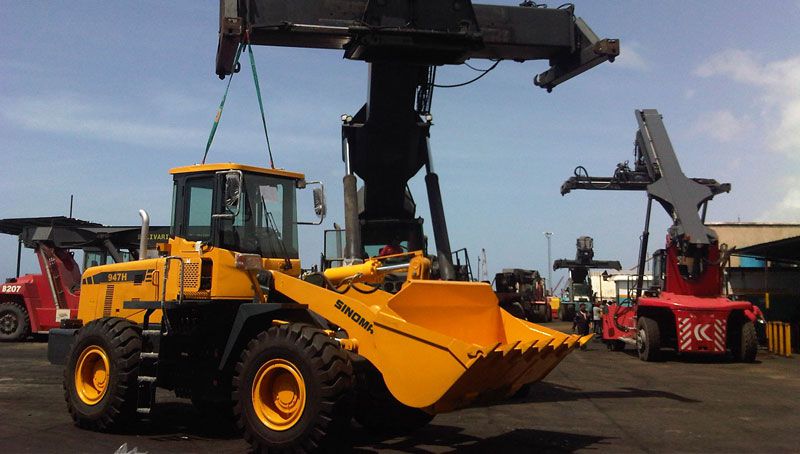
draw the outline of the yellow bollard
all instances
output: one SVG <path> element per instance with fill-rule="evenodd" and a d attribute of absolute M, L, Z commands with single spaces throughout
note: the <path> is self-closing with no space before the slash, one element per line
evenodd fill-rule
<path fill-rule="evenodd" d="M 767 331 L 768 349 L 770 353 L 774 352 L 774 339 L 773 326 L 773 322 L 767 322 L 766 333 Z"/>
<path fill-rule="evenodd" d="M 785 348 L 785 357 L 791 357 L 792 353 L 791 332 L 791 323 L 784 323 Z"/>

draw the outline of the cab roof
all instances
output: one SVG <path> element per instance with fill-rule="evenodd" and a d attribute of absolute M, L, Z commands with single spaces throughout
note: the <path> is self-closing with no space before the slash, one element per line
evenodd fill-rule
<path fill-rule="evenodd" d="M 299 180 L 305 178 L 304 174 L 289 171 L 281 169 L 273 169 L 234 163 L 214 163 L 210 164 L 197 164 L 173 168 L 169 172 L 174 175 L 179 174 L 211 172 L 231 170 L 239 170 L 245 172 L 249 172 L 281 177 L 285 177 Z"/>

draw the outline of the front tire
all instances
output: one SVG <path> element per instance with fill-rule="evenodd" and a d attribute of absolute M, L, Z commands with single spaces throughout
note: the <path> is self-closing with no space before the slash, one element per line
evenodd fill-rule
<path fill-rule="evenodd" d="M 525 311 L 521 303 L 517 302 L 513 302 L 507 305 L 503 308 L 510 314 L 515 317 L 524 320 L 528 319 L 526 317 Z"/>
<path fill-rule="evenodd" d="M 260 333 L 248 343 L 236 368 L 233 380 L 234 413 L 238 427 L 255 452 L 281 451 L 308 452 L 331 444 L 347 430 L 351 417 L 350 391 L 353 384 L 353 368 L 348 355 L 335 340 L 316 328 L 306 325 L 293 323 L 276 326 Z"/>
<path fill-rule="evenodd" d="M 742 324 L 740 332 L 732 347 L 732 352 L 735 359 L 740 362 L 754 362 L 757 354 L 758 347 L 758 343 L 754 323 L 749 321 Z"/>
<path fill-rule="evenodd" d="M 649 362 L 656 361 L 660 358 L 660 332 L 658 324 L 655 320 L 647 317 L 639 317 L 637 324 L 637 347 L 638 355 L 641 360 Z"/>
<path fill-rule="evenodd" d="M 102 318 L 91 322 L 79 330 L 70 349 L 64 374 L 64 387 L 68 410 L 74 421 L 79 427 L 101 431 L 106 431 L 120 428 L 135 415 L 137 392 L 137 379 L 141 347 L 141 340 L 138 328 L 129 321 L 119 318 Z"/>
<path fill-rule="evenodd" d="M 625 346 L 625 342 L 617 339 L 618 340 L 609 340 L 605 341 L 607 347 L 609 351 L 624 351 Z"/>
<path fill-rule="evenodd" d="M 26 308 L 15 302 L 8 301 L 0 303 L 0 341 L 8 342 L 11 341 L 22 341 L 30 335 L 30 320 Z"/>

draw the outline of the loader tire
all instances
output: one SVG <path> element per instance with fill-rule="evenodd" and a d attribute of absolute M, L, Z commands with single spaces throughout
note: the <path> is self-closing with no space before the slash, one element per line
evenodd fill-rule
<path fill-rule="evenodd" d="M 236 366 L 233 379 L 234 416 L 238 427 L 255 452 L 308 452 L 331 447 L 343 441 L 352 416 L 353 367 L 348 355 L 333 338 L 312 326 L 296 323 L 276 326 L 261 332 L 247 344 Z"/>
<path fill-rule="evenodd" d="M 137 393 L 137 380 L 141 346 L 140 330 L 132 323 L 122 318 L 102 318 L 91 322 L 79 330 L 70 348 L 64 373 L 64 389 L 68 410 L 75 423 L 80 427 L 93 430 L 106 431 L 119 429 L 135 416 Z"/>
<path fill-rule="evenodd" d="M 749 321 L 742 324 L 740 330 L 737 335 L 733 340 L 732 351 L 735 360 L 741 362 L 754 362 L 755 360 L 758 348 L 758 344 L 754 323 Z"/>
<path fill-rule="evenodd" d="M 381 373 L 370 362 L 364 361 L 358 364 L 357 373 L 355 420 L 370 432 L 390 436 L 398 436 L 410 433 L 428 424 L 435 416 L 420 409 L 407 406 L 397 400 L 388 389 Z"/>
<path fill-rule="evenodd" d="M 639 317 L 637 324 L 637 336 L 636 340 L 639 359 L 649 362 L 660 360 L 660 349 L 661 343 L 660 336 L 660 332 L 658 324 L 654 319 L 646 317 Z"/>
<path fill-rule="evenodd" d="M 20 341 L 26 339 L 30 334 L 30 322 L 29 315 L 26 308 L 15 302 L 7 301 L 0 303 L 0 341 L 6 342 L 13 341 Z"/>
<path fill-rule="evenodd" d="M 545 322 L 552 322 L 553 318 L 552 312 L 552 308 L 550 304 L 547 304 L 545 310 L 546 310 L 545 317 Z"/>

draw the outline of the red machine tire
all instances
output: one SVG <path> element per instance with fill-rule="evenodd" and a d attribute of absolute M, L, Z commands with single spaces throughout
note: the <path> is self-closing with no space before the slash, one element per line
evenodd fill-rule
<path fill-rule="evenodd" d="M 607 346 L 610 351 L 624 351 L 625 346 L 625 342 L 621 340 L 609 340 L 611 341 L 607 341 Z"/>
<path fill-rule="evenodd" d="M 551 305 L 547 303 L 546 308 L 545 322 L 550 322 L 553 320 L 552 309 Z"/>
<path fill-rule="evenodd" d="M 741 325 L 740 332 L 732 347 L 732 352 L 735 360 L 742 362 L 754 362 L 757 354 L 758 344 L 754 323 L 749 321 Z"/>
<path fill-rule="evenodd" d="M 639 317 L 637 324 L 637 339 L 636 337 L 638 355 L 641 360 L 649 362 L 660 360 L 660 349 L 661 345 L 660 332 L 658 324 L 655 320 L 647 317 Z"/>
<path fill-rule="evenodd" d="M 9 301 L 0 303 L 0 341 L 8 342 L 11 341 L 22 341 L 30 335 L 30 318 L 25 307 L 15 302 Z"/>
<path fill-rule="evenodd" d="M 526 313 L 521 303 L 518 302 L 514 302 L 507 305 L 500 306 L 510 314 L 515 317 L 526 321 Z"/>

